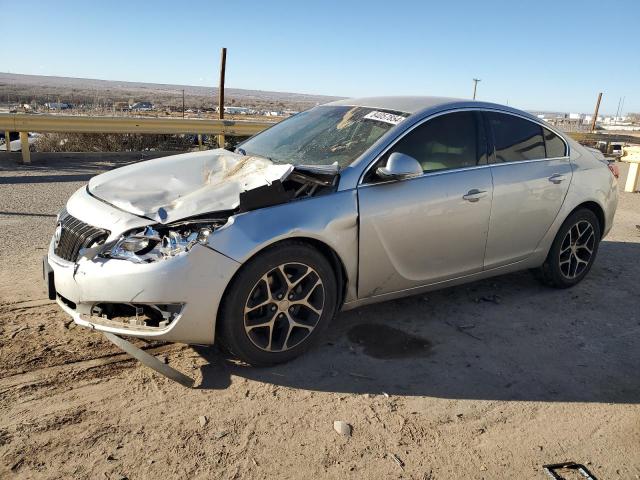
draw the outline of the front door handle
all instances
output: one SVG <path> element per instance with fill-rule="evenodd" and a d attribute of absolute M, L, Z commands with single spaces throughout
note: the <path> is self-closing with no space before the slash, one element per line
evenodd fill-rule
<path fill-rule="evenodd" d="M 473 189 L 466 193 L 468 194 L 463 195 L 463 199 L 470 202 L 476 202 L 487 195 L 487 192 L 482 190 L 477 189 Z"/>
<path fill-rule="evenodd" d="M 548 179 L 551 183 L 558 184 L 559 184 L 566 179 L 565 175 L 561 174 L 555 174 L 548 178 Z"/>

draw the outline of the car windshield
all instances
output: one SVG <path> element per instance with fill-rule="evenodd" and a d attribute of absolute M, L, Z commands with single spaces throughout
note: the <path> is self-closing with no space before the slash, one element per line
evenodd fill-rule
<path fill-rule="evenodd" d="M 336 163 L 341 167 L 348 166 L 385 133 L 407 117 L 407 113 L 363 107 L 343 106 L 320 106 L 293 116 L 277 124 L 240 145 L 237 151 L 247 155 L 255 155 L 265 157 L 276 163 L 287 163 L 295 165 L 330 165 Z"/>

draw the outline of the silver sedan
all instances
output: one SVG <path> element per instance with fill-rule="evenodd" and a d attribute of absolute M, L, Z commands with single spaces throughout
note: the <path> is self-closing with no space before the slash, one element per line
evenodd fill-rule
<path fill-rule="evenodd" d="M 529 268 L 543 283 L 561 289 L 580 283 L 593 265 L 601 239 L 610 231 L 617 203 L 616 179 L 600 153 L 581 146 L 551 126 L 525 112 L 495 104 L 436 97 L 379 97 L 337 101 L 293 116 L 239 145 L 235 152 L 216 150 L 184 154 L 138 163 L 97 176 L 70 198 L 59 218 L 43 268 L 50 296 L 80 325 L 120 335 L 198 344 L 221 342 L 237 357 L 256 366 L 288 361 L 315 344 L 338 311 Z"/>

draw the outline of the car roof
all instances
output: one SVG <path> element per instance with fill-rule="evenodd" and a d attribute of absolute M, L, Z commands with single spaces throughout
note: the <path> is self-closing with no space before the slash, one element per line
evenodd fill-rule
<path fill-rule="evenodd" d="M 324 105 L 360 106 L 407 113 L 412 117 L 444 110 L 460 108 L 469 108 L 483 110 L 494 110 L 519 115 L 540 124 L 567 139 L 567 137 L 557 129 L 530 113 L 512 107 L 494 103 L 460 98 L 429 96 L 381 96 L 379 97 L 368 97 L 345 99 L 332 102 Z"/>
<path fill-rule="evenodd" d="M 457 98 L 429 96 L 381 96 L 377 97 L 372 97 L 352 98 L 335 101 L 324 105 L 361 106 L 401 112 L 412 114 L 428 108 L 431 108 L 446 104 L 468 102 L 468 100 Z"/>

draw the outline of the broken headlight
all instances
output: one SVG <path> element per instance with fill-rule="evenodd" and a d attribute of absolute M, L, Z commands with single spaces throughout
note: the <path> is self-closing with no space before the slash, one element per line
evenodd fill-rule
<path fill-rule="evenodd" d="M 138 263 L 147 263 L 170 258 L 188 251 L 197 243 L 206 244 L 209 236 L 213 230 L 213 226 L 189 225 L 178 228 L 157 230 L 152 227 L 147 227 L 142 230 L 129 232 L 123 235 L 110 249 L 103 252 L 103 257 L 129 260 Z"/>

